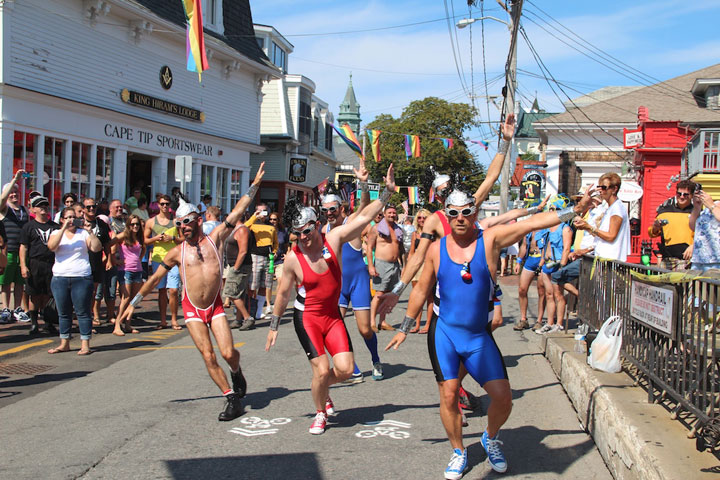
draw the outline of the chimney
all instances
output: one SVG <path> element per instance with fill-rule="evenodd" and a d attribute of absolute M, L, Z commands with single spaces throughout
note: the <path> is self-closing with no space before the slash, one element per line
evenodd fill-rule
<path fill-rule="evenodd" d="M 642 106 L 638 106 L 638 124 L 643 123 L 649 121 L 649 115 L 647 107 Z"/>

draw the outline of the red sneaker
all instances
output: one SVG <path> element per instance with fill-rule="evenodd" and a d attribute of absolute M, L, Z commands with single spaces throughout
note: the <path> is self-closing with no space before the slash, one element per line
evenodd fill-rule
<path fill-rule="evenodd" d="M 324 433 L 326 426 L 327 420 L 327 416 L 325 412 L 317 412 L 313 422 L 309 430 L 310 434 L 318 435 Z"/>
<path fill-rule="evenodd" d="M 335 413 L 334 405 L 330 397 L 328 397 L 325 404 L 326 410 L 325 410 L 327 415 L 330 416 L 335 415 L 336 411 Z"/>

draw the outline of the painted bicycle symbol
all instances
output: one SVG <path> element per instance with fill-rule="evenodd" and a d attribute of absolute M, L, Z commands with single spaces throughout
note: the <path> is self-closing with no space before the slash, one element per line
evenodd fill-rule
<path fill-rule="evenodd" d="M 385 420 L 377 422 L 372 422 L 364 424 L 366 426 L 375 428 L 360 431 L 355 434 L 356 437 L 365 439 L 384 436 L 394 439 L 406 439 L 410 437 L 410 433 L 404 430 L 411 427 L 411 424 L 390 420 Z"/>
<path fill-rule="evenodd" d="M 228 431 L 228 432 L 249 437 L 263 435 L 271 435 L 276 433 L 280 430 L 275 426 L 287 424 L 291 422 L 291 419 L 287 418 L 277 418 L 269 420 L 266 420 L 259 417 L 246 417 L 240 420 L 245 427 L 246 428 L 236 427 Z"/>

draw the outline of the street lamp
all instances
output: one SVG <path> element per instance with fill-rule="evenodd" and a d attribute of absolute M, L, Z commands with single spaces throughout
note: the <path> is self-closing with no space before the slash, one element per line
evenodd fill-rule
<path fill-rule="evenodd" d="M 472 18 L 464 18 L 460 20 L 456 23 L 456 27 L 461 29 L 477 21 L 485 19 L 492 20 L 505 24 L 509 28 L 511 28 L 510 24 L 507 22 L 498 18 L 490 16 L 482 16 L 484 17 Z"/>

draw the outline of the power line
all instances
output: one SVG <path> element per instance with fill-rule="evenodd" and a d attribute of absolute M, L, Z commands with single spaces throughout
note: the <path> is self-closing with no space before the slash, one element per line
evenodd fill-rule
<path fill-rule="evenodd" d="M 459 51 L 456 51 L 455 42 L 453 36 L 453 25 L 448 7 L 448 1 L 444 0 L 444 7 L 445 7 L 448 30 L 454 60 L 458 77 L 459 77 L 461 85 L 468 95 L 469 98 L 471 94 L 467 92 L 467 88 L 466 81 L 464 77 L 464 71 L 461 75 L 462 68 L 461 67 L 461 62 L 459 59 Z M 454 19 L 454 15 L 452 18 Z"/>

